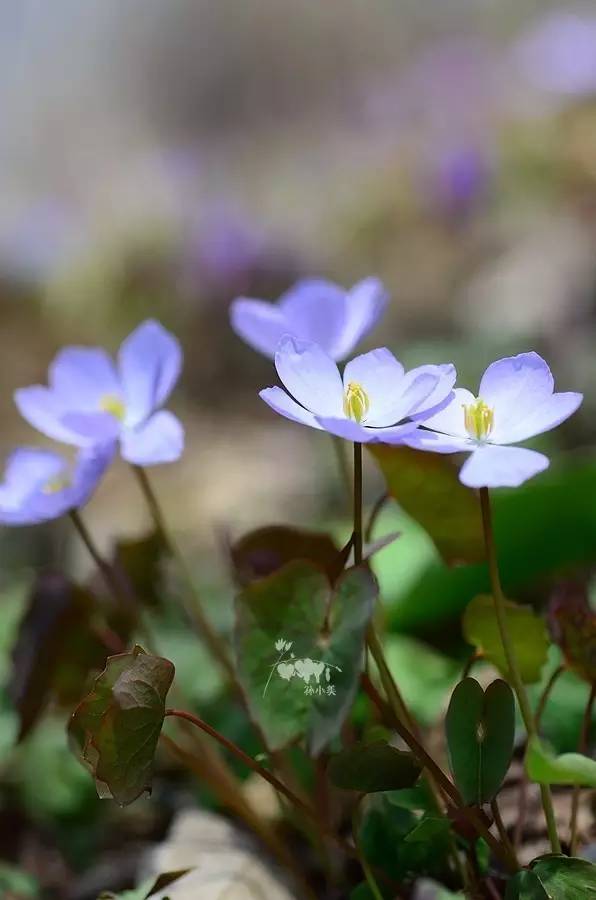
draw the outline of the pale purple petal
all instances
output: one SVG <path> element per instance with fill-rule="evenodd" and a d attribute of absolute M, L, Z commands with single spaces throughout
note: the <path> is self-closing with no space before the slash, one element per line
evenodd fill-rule
<path fill-rule="evenodd" d="M 421 366 L 409 373 L 426 371 L 439 374 L 439 379 L 433 392 L 420 404 L 415 412 L 411 413 L 412 418 L 419 422 L 427 422 L 430 417 L 446 408 L 454 398 L 453 387 L 457 377 L 455 366 L 450 364 Z"/>
<path fill-rule="evenodd" d="M 380 348 L 356 357 L 346 364 L 343 377 L 344 390 L 351 381 L 360 384 L 368 396 L 370 406 L 366 418 L 366 425 L 382 426 L 395 423 L 396 419 L 386 417 L 395 404 L 395 396 L 401 392 L 401 383 L 404 376 L 404 368 L 387 348 Z"/>
<path fill-rule="evenodd" d="M 508 440 L 506 435 L 511 427 L 520 423 L 539 405 L 553 393 L 554 385 L 553 377 L 547 364 L 535 351 L 499 360 L 489 366 L 482 378 L 479 390 L 479 397 L 494 410 L 494 424 L 490 437 L 491 441 L 499 442 Z"/>
<path fill-rule="evenodd" d="M 436 389 L 441 377 L 437 366 L 428 366 L 406 373 L 400 383 L 398 388 L 393 397 L 393 403 L 384 411 L 382 416 L 375 417 L 374 423 L 367 418 L 367 424 L 378 426 L 383 425 L 387 426 L 397 424 L 417 412 L 420 408 Z"/>
<path fill-rule="evenodd" d="M 154 320 L 147 320 L 134 330 L 121 345 L 118 356 L 118 365 L 126 408 L 126 426 L 136 426 L 165 403 L 176 383 L 180 374 L 182 362 L 182 353 L 179 341 L 158 322 Z"/>
<path fill-rule="evenodd" d="M 71 485 L 67 492 L 68 509 L 83 507 L 87 503 L 95 491 L 105 472 L 113 460 L 116 449 L 116 442 L 111 442 L 81 450 L 76 462 Z"/>
<path fill-rule="evenodd" d="M 279 307 L 285 319 L 286 325 L 285 332 L 299 339 L 315 342 L 335 360 L 342 358 L 338 353 L 338 342 L 346 325 L 346 292 L 334 283 L 320 279 L 307 279 L 300 281 L 280 298 Z"/>
<path fill-rule="evenodd" d="M 62 418 L 62 423 L 72 434 L 77 436 L 76 443 L 80 446 L 85 446 L 112 441 L 116 439 L 121 429 L 121 422 L 114 416 L 106 412 L 67 412 Z"/>
<path fill-rule="evenodd" d="M 273 359 L 281 337 L 289 331 L 284 313 L 278 306 L 261 300 L 241 297 L 233 301 L 230 310 L 231 325 L 236 334 L 255 350 Z"/>
<path fill-rule="evenodd" d="M 533 476 L 545 470 L 549 465 L 549 459 L 542 454 L 530 449 L 514 447 L 507 447 L 485 444 L 475 450 L 464 464 L 460 472 L 460 481 L 465 485 L 472 488 L 478 488 L 517 487 Z"/>
<path fill-rule="evenodd" d="M 389 427 L 379 428 L 364 428 L 369 436 L 369 442 L 373 443 L 402 444 L 407 437 L 415 432 L 418 428 L 417 422 L 406 422 L 402 424 Z"/>
<path fill-rule="evenodd" d="M 344 326 L 337 338 L 331 354 L 336 360 L 343 359 L 350 354 L 357 345 L 375 326 L 385 310 L 388 300 L 388 293 L 379 279 L 374 277 L 369 277 L 359 282 L 346 294 Z"/>
<path fill-rule="evenodd" d="M 282 382 L 290 394 L 303 406 L 318 416 L 342 417 L 343 411 L 343 386 L 341 377 L 335 363 L 320 346 L 313 342 L 296 340 L 287 334 L 281 341 L 275 356 L 276 369 Z"/>
<path fill-rule="evenodd" d="M 158 411 L 145 422 L 135 428 L 123 429 L 121 435 L 121 452 L 124 459 L 132 464 L 146 466 L 173 462 L 179 459 L 184 449 L 184 430 L 179 420 L 170 411 Z"/>
<path fill-rule="evenodd" d="M 425 429 L 425 427 L 421 427 L 405 438 L 402 442 L 414 449 L 445 454 L 450 454 L 460 452 L 469 452 L 478 446 L 477 442 L 468 437 L 445 434 Z"/>
<path fill-rule="evenodd" d="M 22 416 L 29 424 L 48 437 L 61 442 L 78 445 L 81 443 L 81 436 L 66 427 L 63 421 L 63 417 L 66 411 L 64 404 L 55 395 L 51 389 L 41 385 L 35 385 L 15 391 L 14 398 L 17 408 Z"/>
<path fill-rule="evenodd" d="M 20 506 L 24 498 L 60 474 L 66 468 L 66 461 L 61 455 L 55 452 L 38 448 L 19 448 L 13 452 L 7 460 L 3 482 L 0 486 L 0 505 L 6 509 Z"/>
<path fill-rule="evenodd" d="M 424 422 L 424 427 L 444 434 L 466 438 L 468 437 L 465 426 L 464 413 L 463 407 L 476 402 L 476 399 L 472 393 L 466 389 L 456 388 L 453 392 L 453 399 L 443 408 L 429 417 L 425 417 Z"/>
<path fill-rule="evenodd" d="M 499 440 L 495 441 L 491 433 L 490 440 L 495 443 L 516 443 L 550 430 L 556 427 L 572 415 L 579 407 L 583 399 L 583 394 L 571 392 L 554 393 L 538 404 L 529 412 L 525 418 L 510 425 L 505 425 L 498 433 Z"/>
<path fill-rule="evenodd" d="M 66 348 L 59 352 L 51 364 L 49 370 L 49 385 L 58 400 L 68 409 L 91 411 L 100 409 L 102 399 L 106 397 L 121 397 L 120 386 L 114 364 L 110 356 L 101 348 L 75 347 Z"/>
<path fill-rule="evenodd" d="M 297 403 L 281 388 L 274 386 L 260 391 L 259 396 L 275 411 L 281 415 L 297 423 L 304 424 L 317 429 L 322 429 L 322 427 L 317 421 L 312 413 L 305 409 Z"/>
<path fill-rule="evenodd" d="M 353 442 L 362 443 L 367 443 L 373 441 L 374 429 L 367 429 L 354 420 L 349 418 L 331 417 L 321 417 L 317 416 L 316 421 L 329 433 Z"/>

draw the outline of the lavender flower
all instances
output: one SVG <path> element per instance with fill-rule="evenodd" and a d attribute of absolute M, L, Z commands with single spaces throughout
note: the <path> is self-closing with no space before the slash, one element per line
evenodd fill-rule
<path fill-rule="evenodd" d="M 349 355 L 360 340 L 375 326 L 385 307 L 388 295 L 378 278 L 368 277 L 347 291 L 329 281 L 313 279 L 301 280 L 281 296 L 277 304 L 250 298 L 236 298 L 231 307 L 231 324 L 236 333 L 253 348 L 269 357 L 274 357 L 281 338 L 288 334 L 303 340 L 316 342 L 334 360 L 340 360 Z"/>
<path fill-rule="evenodd" d="M 491 364 L 482 377 L 478 398 L 466 389 L 456 389 L 451 403 L 424 422 L 424 427 L 403 441 L 410 446 L 441 453 L 467 452 L 471 454 L 461 469 L 460 480 L 469 487 L 516 487 L 547 468 L 550 462 L 545 455 L 529 449 L 508 446 L 550 430 L 565 420 L 577 410 L 583 398 L 581 393 L 554 393 L 554 379 L 546 362 L 534 351 L 502 359 Z"/>
<path fill-rule="evenodd" d="M 513 58 L 531 84 L 539 89 L 561 95 L 578 96 L 595 93 L 596 89 L 596 16 L 593 12 L 561 10 L 550 12 L 531 27 L 513 47 Z"/>
<path fill-rule="evenodd" d="M 125 339 L 119 350 L 117 367 L 106 352 L 100 348 L 68 347 L 61 351 L 49 367 L 49 387 L 36 385 L 15 391 L 15 402 L 21 414 L 32 426 L 53 439 L 78 446 L 88 446 L 119 440 L 123 458 L 132 464 L 149 465 L 175 461 L 182 455 L 185 435 L 181 423 L 173 414 L 160 408 L 167 400 L 179 376 L 182 356 L 178 341 L 156 321 L 147 320 Z"/>
<path fill-rule="evenodd" d="M 84 506 L 92 496 L 115 452 L 114 442 L 80 450 L 75 464 L 71 466 L 63 456 L 55 452 L 38 448 L 19 448 L 11 455 L 6 466 L 4 481 L 0 486 L 0 523 L 15 526 L 36 524 L 57 518 L 69 511 Z"/>
<path fill-rule="evenodd" d="M 337 365 L 328 353 L 314 342 L 298 340 L 286 334 L 282 339 L 275 355 L 275 366 L 287 392 L 278 387 L 270 387 L 260 392 L 260 396 L 272 409 L 289 419 L 352 441 L 363 443 L 372 442 L 399 443 L 403 435 L 408 434 L 450 397 L 456 374 L 454 365 L 424 365 L 405 373 L 403 367 L 385 347 L 356 357 L 346 365 L 342 381 Z"/>

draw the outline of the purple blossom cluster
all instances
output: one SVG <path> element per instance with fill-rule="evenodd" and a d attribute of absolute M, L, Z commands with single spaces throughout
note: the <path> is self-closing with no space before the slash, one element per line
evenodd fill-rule
<path fill-rule="evenodd" d="M 542 453 L 515 445 L 558 426 L 580 406 L 582 394 L 556 391 L 548 364 L 534 351 L 492 362 L 482 378 L 477 395 L 456 386 L 456 369 L 452 363 L 422 365 L 408 371 L 386 347 L 351 358 L 340 373 L 338 365 L 378 323 L 389 298 L 379 279 L 369 277 L 347 291 L 326 280 L 302 280 L 274 303 L 239 297 L 231 306 L 231 326 L 248 344 L 273 360 L 282 386 L 266 387 L 259 395 L 276 412 L 293 421 L 356 443 L 400 444 L 429 452 L 469 454 L 460 472 L 460 481 L 472 488 L 517 486 L 547 468 L 549 461 Z M 150 466 L 178 461 L 184 448 L 184 429 L 179 420 L 164 407 L 181 373 L 182 353 L 178 340 L 157 322 L 149 319 L 124 340 L 114 361 L 102 348 L 68 347 L 60 351 L 49 367 L 48 384 L 17 389 L 14 400 L 22 416 L 44 436 L 78 448 L 72 464 L 58 452 L 36 448 L 20 448 L 9 458 L 0 492 L 0 522 L 12 525 L 32 524 L 52 519 L 86 504 L 118 450 L 124 460 L 135 466 Z"/>

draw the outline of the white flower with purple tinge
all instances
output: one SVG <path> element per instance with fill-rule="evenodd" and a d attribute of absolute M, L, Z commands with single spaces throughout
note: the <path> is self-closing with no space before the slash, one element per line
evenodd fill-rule
<path fill-rule="evenodd" d="M 176 461 L 183 454 L 184 432 L 181 423 L 171 412 L 161 409 L 174 387 L 179 376 L 182 360 L 181 349 L 178 340 L 154 320 L 147 320 L 126 338 L 120 348 L 116 366 L 109 354 L 100 348 L 68 347 L 59 352 L 49 367 L 49 386 L 35 385 L 15 391 L 15 402 L 22 416 L 34 427 L 47 436 L 59 441 L 77 446 L 91 446 L 111 441 L 119 441 L 123 458 L 131 463 L 144 466 Z"/>
<path fill-rule="evenodd" d="M 114 455 L 115 446 L 114 442 L 105 445 L 82 449 L 73 465 L 59 453 L 39 448 L 19 448 L 11 455 L 7 462 L 4 479 L 0 486 L 0 524 L 17 526 L 36 524 L 57 518 L 70 511 L 84 506 L 92 495 Z"/>
<path fill-rule="evenodd" d="M 442 453 L 469 452 L 470 456 L 461 469 L 460 478 L 463 484 L 473 488 L 516 487 L 549 466 L 548 457 L 531 449 L 509 446 L 553 429 L 574 413 L 582 402 L 582 393 L 555 393 L 553 376 L 546 362 L 534 351 L 502 359 L 491 364 L 482 377 L 477 398 L 467 389 L 456 389 L 451 403 L 424 422 L 424 428 L 407 437 L 405 443 L 415 448 Z"/>
<path fill-rule="evenodd" d="M 424 365 L 407 372 L 388 349 L 381 348 L 359 356 L 347 363 L 342 377 L 334 360 L 315 342 L 297 340 L 287 334 L 281 341 L 275 355 L 277 373 L 288 392 L 279 387 L 269 387 L 260 392 L 260 396 L 272 409 L 289 419 L 358 443 L 400 443 L 404 435 L 410 434 L 428 416 L 449 400 L 456 375 L 454 365 Z"/>
<path fill-rule="evenodd" d="M 298 282 L 275 303 L 244 297 L 238 298 L 232 303 L 230 315 L 233 330 L 255 350 L 273 358 L 282 337 L 288 335 L 319 344 L 332 359 L 338 361 L 346 358 L 362 338 L 375 326 L 384 310 L 388 299 L 386 290 L 377 278 L 370 277 L 361 281 L 348 291 L 329 281 L 317 279 L 306 279 Z"/>

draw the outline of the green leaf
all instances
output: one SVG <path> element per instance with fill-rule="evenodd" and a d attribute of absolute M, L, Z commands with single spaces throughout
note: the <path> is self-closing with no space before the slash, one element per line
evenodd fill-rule
<path fill-rule="evenodd" d="M 100 796 L 112 798 L 121 805 L 129 804 L 150 789 L 154 755 L 165 713 L 165 700 L 174 676 L 174 666 L 169 660 L 147 654 L 138 645 L 133 652 L 110 657 L 103 672 L 96 679 L 93 689 L 79 705 L 72 716 L 69 732 L 74 746 L 94 776 Z"/>
<path fill-rule="evenodd" d="M 36 581 L 30 594 L 28 606 L 19 627 L 18 637 L 12 653 L 12 668 L 9 686 L 9 694 L 20 719 L 19 741 L 33 729 L 49 700 L 53 697 L 70 706 L 80 698 L 81 688 L 92 670 L 101 670 L 108 652 L 91 625 L 97 613 L 96 602 L 92 594 L 57 573 L 43 573 Z"/>
<path fill-rule="evenodd" d="M 477 562 L 485 558 L 483 535 L 479 503 L 474 492 L 462 485 L 458 477 L 458 467 L 449 457 L 415 450 L 405 447 L 376 444 L 367 446 L 383 472 L 389 492 L 404 510 L 424 528 L 431 537 L 445 562 L 449 564 Z"/>
<path fill-rule="evenodd" d="M 544 888 L 547 896 L 553 900 L 592 900 L 596 895 L 596 866 L 586 860 L 553 854 L 541 857 L 531 863 L 531 871 L 537 877 Z"/>
<path fill-rule="evenodd" d="M 411 832 L 406 835 L 405 841 L 414 843 L 422 841 L 423 842 L 434 840 L 439 835 L 446 834 L 450 828 L 450 822 L 446 817 L 432 816 L 424 816 Z"/>
<path fill-rule="evenodd" d="M 512 691 L 508 684 L 501 680 L 494 681 L 485 692 L 474 678 L 466 678 L 457 685 L 452 695 L 446 718 L 446 730 L 450 764 L 458 788 L 466 805 L 480 805 L 491 800 L 498 791 L 510 765 L 514 746 L 515 705 Z"/>
<path fill-rule="evenodd" d="M 549 900 L 549 896 L 546 892 L 539 879 L 532 871 L 524 870 L 519 872 L 512 878 L 508 882 L 506 891 L 505 900 Z"/>
<path fill-rule="evenodd" d="M 144 881 L 139 887 L 116 894 L 109 892 L 104 892 L 98 896 L 98 900 L 147 900 L 173 883 L 187 874 L 193 869 L 184 869 L 160 874 L 157 878 L 152 877 Z"/>
<path fill-rule="evenodd" d="M 522 679 L 526 683 L 539 681 L 541 670 L 547 659 L 549 640 L 545 623 L 531 608 L 506 601 L 505 608 L 509 633 L 517 658 Z M 494 608 L 493 598 L 489 595 L 479 595 L 467 606 L 462 623 L 463 632 L 467 641 L 473 645 L 505 675 L 507 675 L 507 664 Z"/>
<path fill-rule="evenodd" d="M 238 585 L 246 586 L 254 581 L 272 574 L 290 562 L 298 560 L 309 561 L 324 571 L 333 583 L 343 571 L 348 555 L 341 551 L 327 533 L 309 531 L 286 526 L 267 526 L 246 534 L 230 546 L 230 555 Z"/>
<path fill-rule="evenodd" d="M 407 706 L 422 723 L 432 725 L 444 711 L 448 694 L 458 679 L 461 667 L 457 660 L 453 660 L 422 641 L 403 635 L 388 634 L 383 641 L 387 662 L 392 674 L 399 686 Z"/>
<path fill-rule="evenodd" d="M 422 769 L 410 752 L 400 750 L 382 741 L 369 744 L 356 744 L 344 749 L 330 759 L 327 771 L 331 782 L 339 788 L 367 793 L 383 791 L 393 791 L 411 787 L 417 780 Z"/>
<path fill-rule="evenodd" d="M 6 898 L 15 897 L 34 900 L 40 895 L 38 882 L 33 876 L 18 868 L 0 860 L 0 897 Z"/>
<path fill-rule="evenodd" d="M 556 756 L 538 738 L 534 737 L 529 741 L 525 759 L 525 767 L 529 778 L 536 783 L 551 785 L 575 785 L 587 787 L 596 787 L 596 761 L 578 753 L 566 753 Z"/>
<path fill-rule="evenodd" d="M 262 728 L 271 749 L 277 749 L 306 734 L 311 752 L 315 755 L 338 734 L 352 705 L 362 668 L 365 637 L 377 592 L 377 584 L 367 568 L 351 568 L 341 577 L 333 591 L 325 573 L 309 562 L 295 561 L 266 578 L 251 583 L 237 596 L 235 637 L 238 674 L 246 695 L 251 716 Z"/>

